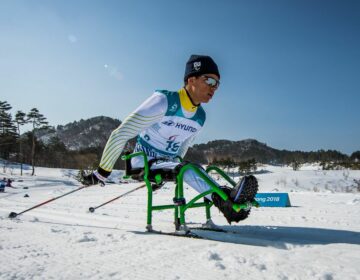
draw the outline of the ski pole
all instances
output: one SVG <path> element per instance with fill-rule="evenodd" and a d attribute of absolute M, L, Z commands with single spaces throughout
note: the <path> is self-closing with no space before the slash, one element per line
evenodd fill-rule
<path fill-rule="evenodd" d="M 146 186 L 146 184 L 143 184 L 133 189 L 118 196 L 104 203 L 102 203 L 102 204 L 95 207 L 91 207 L 89 208 L 89 212 L 93 213 L 96 209 L 101 207 L 116 200 L 129 194 L 133 192 Z"/>
<path fill-rule="evenodd" d="M 84 188 L 90 187 L 88 186 L 82 186 L 76 189 L 54 198 L 48 200 L 34 206 L 19 213 L 13 212 L 12 211 L 9 215 L 9 218 L 13 218 L 17 217 L 17 216 L 29 211 L 51 202 L 65 196 L 80 190 Z"/>

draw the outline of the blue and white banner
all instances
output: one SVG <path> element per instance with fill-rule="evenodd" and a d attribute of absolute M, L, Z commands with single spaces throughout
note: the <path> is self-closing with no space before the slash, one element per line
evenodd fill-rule
<path fill-rule="evenodd" d="M 291 207 L 291 205 L 288 193 L 258 193 L 255 198 L 255 200 L 259 203 L 261 207 Z"/>

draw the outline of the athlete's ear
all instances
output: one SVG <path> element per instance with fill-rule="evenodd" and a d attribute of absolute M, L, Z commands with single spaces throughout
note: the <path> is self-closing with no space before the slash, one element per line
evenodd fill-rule
<path fill-rule="evenodd" d="M 193 84 L 196 78 L 197 77 L 191 76 L 193 77 L 189 77 L 187 81 L 187 84 Z"/>

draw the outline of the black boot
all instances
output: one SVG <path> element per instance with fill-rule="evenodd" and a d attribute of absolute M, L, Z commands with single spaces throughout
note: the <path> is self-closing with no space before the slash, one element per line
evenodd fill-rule
<path fill-rule="evenodd" d="M 227 220 L 230 225 L 232 221 L 233 222 L 238 222 L 247 218 L 250 213 L 250 210 L 241 210 L 237 213 L 232 207 L 233 203 L 231 200 L 231 193 L 232 189 L 224 186 L 220 188 L 230 197 L 227 201 L 224 201 L 217 193 L 213 193 L 212 195 L 212 199 L 215 206 L 222 212 L 224 216 Z"/>
<path fill-rule="evenodd" d="M 236 203 L 240 204 L 244 203 L 248 201 L 250 202 L 254 201 L 256 194 L 258 190 L 258 183 L 256 178 L 252 175 L 248 175 L 243 177 L 231 191 L 230 196 L 231 199 Z"/>

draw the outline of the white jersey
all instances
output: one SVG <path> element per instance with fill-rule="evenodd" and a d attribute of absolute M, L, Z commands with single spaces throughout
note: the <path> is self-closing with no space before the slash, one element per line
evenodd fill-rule
<path fill-rule="evenodd" d="M 143 151 L 151 158 L 174 158 L 177 156 L 183 157 L 188 149 L 190 145 L 205 123 L 206 115 L 202 106 L 194 106 L 184 88 L 179 91 L 174 92 L 158 90 L 125 119 L 123 123 L 116 129 L 112 133 L 105 147 L 101 160 L 100 167 L 106 171 L 110 172 L 128 140 L 138 135 L 136 146 L 134 152 Z"/>

